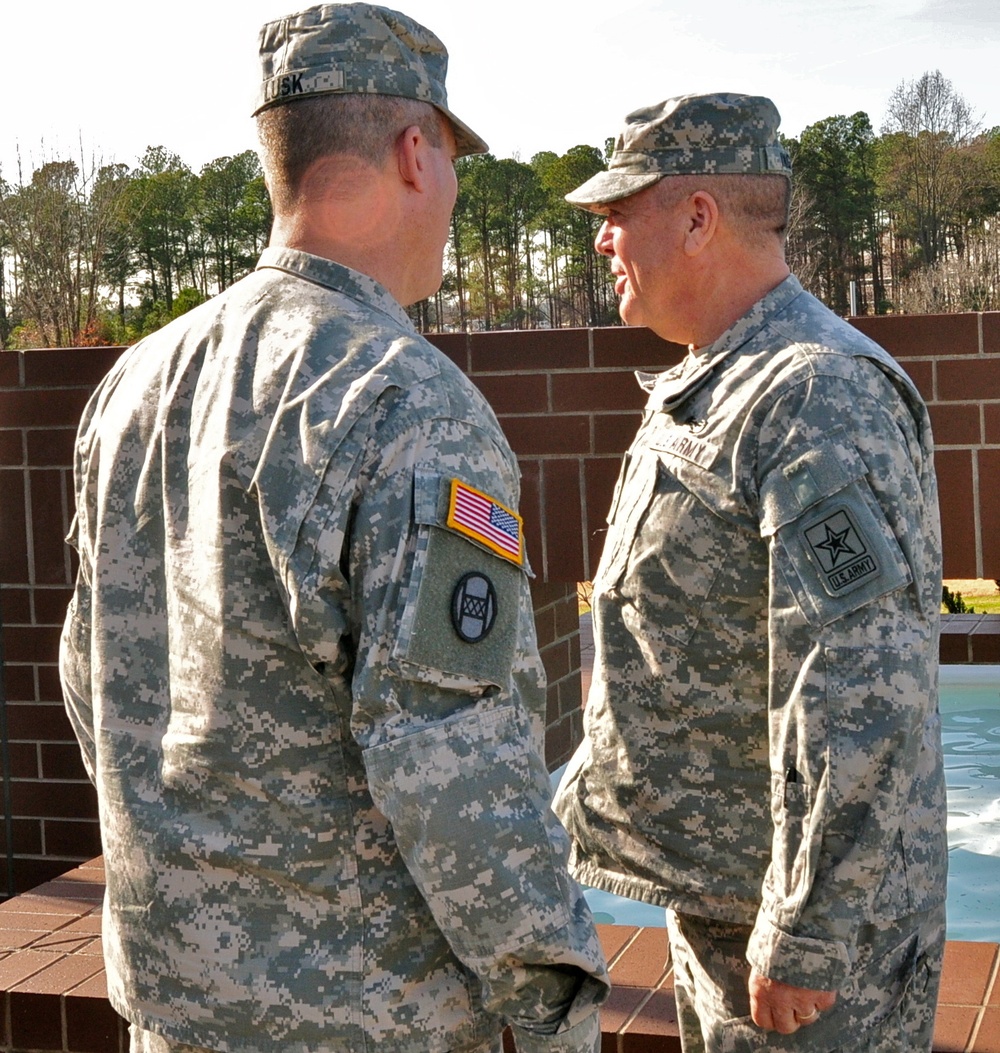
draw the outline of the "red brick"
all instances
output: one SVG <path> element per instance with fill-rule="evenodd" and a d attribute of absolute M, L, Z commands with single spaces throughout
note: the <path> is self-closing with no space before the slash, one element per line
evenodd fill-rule
<path fill-rule="evenodd" d="M 92 389 L 33 390 L 0 391 L 0 419 L 6 427 L 36 427 L 77 425 Z"/>
<path fill-rule="evenodd" d="M 500 416 L 500 423 L 516 455 L 529 457 L 580 454 L 589 454 L 591 447 L 590 417 L 582 414 L 574 415 Z"/>
<path fill-rule="evenodd" d="M 586 579 L 582 527 L 582 500 L 579 462 L 575 460 L 555 460 L 543 462 L 543 490 L 546 549 L 545 577 L 552 582 L 574 583 Z"/>
<path fill-rule="evenodd" d="M 484 375 L 476 378 L 474 382 L 497 414 L 506 414 L 545 413 L 549 411 L 548 392 L 548 381 L 545 374 L 537 373 L 514 376 Z"/>
<path fill-rule="evenodd" d="M 25 979 L 10 991 L 12 995 L 23 991 L 32 993 L 61 995 L 103 970 L 103 962 L 93 956 L 85 955 L 70 955 L 65 957 L 55 954 L 56 959 L 46 968 Z"/>
<path fill-rule="evenodd" d="M 565 598 L 557 605 L 556 614 L 557 634 L 562 637 L 567 636 L 576 637 L 578 643 L 579 629 L 579 604 L 575 583 L 567 584 Z"/>
<path fill-rule="evenodd" d="M 622 1049 L 623 1053 L 650 1053 L 654 1050 L 666 1053 L 680 1053 L 681 1048 L 679 1034 L 677 1008 L 673 993 L 666 991 L 655 991 L 635 1019 L 627 1027 L 623 1036 Z"/>
<path fill-rule="evenodd" d="M 29 429 L 26 433 L 28 457 L 28 464 L 34 466 L 72 467 L 73 463 L 73 456 L 76 431 L 76 425 L 61 428 Z"/>
<path fill-rule="evenodd" d="M 464 372 L 468 372 L 468 333 L 436 333 L 434 334 L 425 334 L 429 342 L 440 350 Z"/>
<path fill-rule="evenodd" d="M 0 990 L 7 991 L 43 970 L 60 956 L 49 953 L 37 952 L 30 950 L 26 951 L 0 959 Z"/>
<path fill-rule="evenodd" d="M 47 665 L 40 664 L 36 671 L 38 683 L 38 698 L 40 702 L 57 703 L 62 704 L 63 697 L 57 663 L 54 661 Z M 56 631 L 60 631 L 57 626 Z"/>
<path fill-rule="evenodd" d="M 0 352 L 0 387 L 16 387 L 20 385 L 20 370 L 23 354 L 18 352 Z"/>
<path fill-rule="evenodd" d="M 5 691 L 9 706 L 11 702 L 30 702 L 36 700 L 36 683 L 34 666 L 28 665 L 19 665 L 11 664 L 8 659 L 4 667 Z"/>
<path fill-rule="evenodd" d="M 6 661 L 21 663 L 58 663 L 59 642 L 61 631 L 57 626 L 11 626 L 5 628 L 4 643 Z"/>
<path fill-rule="evenodd" d="M 600 413 L 594 415 L 594 453 L 599 454 L 611 454 L 621 457 L 630 445 L 641 422 L 641 412 L 636 411 L 632 413 Z"/>
<path fill-rule="evenodd" d="M 975 1053 L 1000 1053 L 1000 1009 L 988 1008 L 983 1014 L 976 1037 L 975 1046 Z"/>
<path fill-rule="evenodd" d="M 983 409 L 984 414 L 985 436 L 984 436 L 986 444 L 1000 444 L 1000 403 L 985 403 Z"/>
<path fill-rule="evenodd" d="M 585 580 L 592 580 L 597 568 L 607 532 L 607 518 L 614 489 L 621 465 L 621 458 L 595 458 L 586 458 L 584 465 L 588 538 L 588 572 Z"/>
<path fill-rule="evenodd" d="M 42 821 L 36 817 L 27 819 L 13 819 L 11 823 L 14 853 L 20 855 L 41 855 L 43 852 Z"/>
<path fill-rule="evenodd" d="M 987 986 L 992 976 L 998 949 L 996 944 L 967 941 L 948 941 L 945 952 L 939 998 L 941 1004 L 981 1005 L 987 996 Z"/>
<path fill-rule="evenodd" d="M 688 350 L 683 346 L 665 341 L 645 327 L 616 326 L 593 329 L 594 359 L 594 368 L 613 367 L 630 370 L 641 369 L 656 371 L 668 368 L 682 361 Z"/>
<path fill-rule="evenodd" d="M 592 412 L 606 410 L 641 412 L 646 402 L 646 396 L 631 373 L 623 372 L 590 372 L 583 373 L 569 373 L 555 374 L 551 377 L 552 391 L 552 407 L 555 412 L 571 412 L 575 411 Z"/>
<path fill-rule="evenodd" d="M 569 641 L 559 641 L 546 648 L 542 655 L 548 682 L 551 684 L 568 675 L 571 669 Z"/>
<path fill-rule="evenodd" d="M 939 645 L 939 659 L 942 664 L 964 664 L 970 662 L 971 656 L 968 632 L 956 630 L 949 632 L 942 625 L 942 632 Z"/>
<path fill-rule="evenodd" d="M 521 475 L 521 492 L 519 510 L 524 522 L 524 533 L 526 550 L 529 563 L 536 577 L 533 581 L 541 583 L 543 556 L 543 517 L 541 503 L 541 465 L 539 461 L 521 460 L 519 464 Z"/>
<path fill-rule="evenodd" d="M 926 402 L 935 399 L 934 383 L 935 369 L 933 360 L 921 360 L 913 359 L 902 364 L 904 371 L 910 378 L 918 389 Z"/>
<path fill-rule="evenodd" d="M 6 625 L 19 624 L 30 624 L 32 620 L 31 609 L 32 590 L 28 588 L 19 588 L 11 586 L 0 588 L 0 624 Z"/>
<path fill-rule="evenodd" d="M 115 1012 L 107 1000 L 97 995 L 82 997 L 79 992 L 84 988 L 78 988 L 66 1000 L 67 1047 L 75 1053 L 117 1053 L 128 1048 L 127 1025 Z M 88 981 L 86 987 L 92 983 Z"/>
<path fill-rule="evenodd" d="M 611 969 L 611 977 L 613 985 L 623 987 L 655 988 L 663 981 L 668 968 L 668 949 L 666 928 L 643 928 Z"/>
<path fill-rule="evenodd" d="M 974 507 L 972 479 L 972 454 L 968 451 L 938 451 L 934 454 L 940 495 L 940 504 L 942 511 L 942 528 L 945 578 L 977 578 L 974 519 L 968 512 Z M 954 514 L 959 510 L 965 510 L 963 514 Z"/>
<path fill-rule="evenodd" d="M 1000 357 L 988 357 L 980 356 L 974 359 L 945 360 L 937 362 L 937 398 L 942 401 L 959 401 L 1000 398 Z"/>
<path fill-rule="evenodd" d="M 602 1005 L 600 1011 L 602 1039 L 616 1035 L 642 1002 L 648 995 L 647 991 L 640 988 L 614 986 L 606 1000 Z M 616 1043 L 606 1047 L 610 1050 L 617 1050 Z M 602 1044 L 602 1053 L 606 1046 Z"/>
<path fill-rule="evenodd" d="M 984 312 L 982 316 L 983 350 L 985 354 L 1000 354 L 1000 312 Z"/>
<path fill-rule="evenodd" d="M 12 814 L 17 816 L 62 819 L 91 819 L 97 816 L 96 792 L 90 783 L 51 783 L 13 781 L 11 787 Z"/>
<path fill-rule="evenodd" d="M 70 379 L 74 385 L 84 385 L 88 394 L 112 367 L 124 351 L 124 347 L 35 350 L 25 353 L 24 360 L 25 387 L 65 387 Z"/>
<path fill-rule="evenodd" d="M 15 895 L 28 893 L 39 885 L 57 876 L 67 868 L 66 860 L 61 860 L 22 858 L 15 858 L 13 868 L 13 884 Z M 1 982 L 0 984 L 0 990 L 4 990 Z"/>
<path fill-rule="evenodd" d="M 935 1019 L 933 1046 L 934 1053 L 965 1053 L 979 1012 L 972 1007 L 947 1006 L 939 1003 Z"/>
<path fill-rule="evenodd" d="M 24 455 L 22 431 L 13 429 L 7 430 L 0 429 L 0 465 L 7 466 L 22 466 L 24 462 Z"/>
<path fill-rule="evenodd" d="M 471 374 L 475 380 L 476 374 L 490 372 L 546 372 L 559 369 L 589 369 L 589 330 L 580 328 L 521 331 L 498 331 L 472 334 L 470 338 Z"/>
<path fill-rule="evenodd" d="M 27 559 L 27 536 L 25 518 L 25 506 L 24 475 L 22 469 L 12 470 L 0 470 L 0 530 L 4 541 L 0 547 L 0 583 L 23 584 L 30 580 Z"/>
<path fill-rule="evenodd" d="M 568 761 L 574 750 L 576 743 L 573 738 L 572 730 L 572 722 L 566 718 L 546 728 L 545 759 L 548 770 L 552 771 Z"/>
<path fill-rule="evenodd" d="M 979 489 L 981 534 L 983 560 L 982 577 L 1000 580 L 1000 450 L 978 450 Z M 945 510 L 944 519 L 947 512 L 947 506 L 941 505 Z"/>
<path fill-rule="evenodd" d="M 979 403 L 937 403 L 929 406 L 935 446 L 970 446 L 979 444 L 983 441 Z"/>
<path fill-rule="evenodd" d="M 33 469 L 30 480 L 32 517 L 34 525 L 34 581 L 39 584 L 67 584 L 68 566 L 65 538 L 69 527 L 69 511 L 64 505 L 65 483 L 65 469 Z"/>
<path fill-rule="evenodd" d="M 46 780 L 69 780 L 82 781 L 87 779 L 87 774 L 83 764 L 80 748 L 74 743 L 44 743 L 40 745 L 41 761 L 41 777 Z"/>
<path fill-rule="evenodd" d="M 979 354 L 979 323 L 977 314 L 963 314 L 869 316 L 851 319 L 851 324 L 874 340 L 898 359 L 942 355 Z"/>
<path fill-rule="evenodd" d="M 50 994 L 31 992 L 10 992 L 9 997 L 11 1036 L 12 1046 L 16 1049 L 46 1051 L 63 1050 L 61 1014 L 58 997 Z"/>
<path fill-rule="evenodd" d="M 969 641 L 972 651 L 972 662 L 982 664 L 1000 664 L 1000 616 L 992 616 L 986 615 L 970 635 Z"/>
<path fill-rule="evenodd" d="M 73 591 L 70 586 L 66 585 L 61 587 L 38 588 L 34 590 L 35 623 L 41 625 L 49 625 L 62 626 Z"/>
<path fill-rule="evenodd" d="M 36 779 L 40 777 L 38 747 L 35 742 L 22 741 L 9 743 L 10 774 L 13 779 Z"/>
<path fill-rule="evenodd" d="M 63 704 L 43 702 L 45 703 L 20 703 L 8 704 L 8 734 L 11 741 L 38 741 L 75 742 L 75 737 Z"/>
<path fill-rule="evenodd" d="M 634 926 L 620 925 L 598 924 L 596 930 L 606 959 L 609 964 L 613 964 L 616 957 L 623 949 L 628 942 L 639 930 Z"/>

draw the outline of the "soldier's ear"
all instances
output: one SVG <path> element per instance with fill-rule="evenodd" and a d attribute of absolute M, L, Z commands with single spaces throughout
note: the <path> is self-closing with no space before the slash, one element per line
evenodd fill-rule
<path fill-rule="evenodd" d="M 427 151 L 431 147 L 419 125 L 411 125 L 402 132 L 395 143 L 395 156 L 400 176 L 406 185 L 419 192 L 427 190 L 428 160 Z"/>
<path fill-rule="evenodd" d="M 719 224 L 719 206 L 713 195 L 704 190 L 697 190 L 689 196 L 685 204 L 686 211 L 685 216 L 686 224 L 684 240 L 684 249 L 687 255 L 694 256 L 700 254 L 714 238 Z"/>

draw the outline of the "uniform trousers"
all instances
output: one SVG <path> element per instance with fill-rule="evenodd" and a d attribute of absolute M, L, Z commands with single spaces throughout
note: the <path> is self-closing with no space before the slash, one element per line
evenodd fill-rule
<path fill-rule="evenodd" d="M 674 971 L 677 1007 L 683 1053 L 752 1053 L 763 1049 L 777 1053 L 837 1053 L 930 1053 L 945 940 L 945 911 L 943 906 L 888 923 L 867 925 L 860 933 L 855 969 L 838 993 L 836 1004 L 816 1020 L 788 1036 L 758 1028 L 751 1019 L 748 985 L 750 968 L 745 955 L 752 927 L 669 911 L 667 921 Z"/>

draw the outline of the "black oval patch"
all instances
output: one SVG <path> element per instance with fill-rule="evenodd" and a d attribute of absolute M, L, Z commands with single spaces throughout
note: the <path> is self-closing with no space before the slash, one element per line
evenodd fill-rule
<path fill-rule="evenodd" d="M 490 579 L 481 573 L 471 572 L 461 578 L 454 589 L 451 605 L 452 622 L 458 637 L 468 643 L 477 643 L 482 641 L 489 633 L 495 623 L 497 611 L 497 601 L 495 589 Z"/>

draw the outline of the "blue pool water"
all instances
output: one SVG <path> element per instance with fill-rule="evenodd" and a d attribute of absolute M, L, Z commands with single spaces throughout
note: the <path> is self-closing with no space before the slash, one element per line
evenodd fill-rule
<path fill-rule="evenodd" d="M 941 669 L 941 701 L 942 731 L 948 793 L 949 876 L 948 883 L 948 935 L 949 939 L 1000 942 L 1000 666 L 946 666 Z M 663 909 L 595 890 L 587 890 L 587 899 L 598 922 L 661 927 L 665 924 Z M 554 786 L 562 771 L 553 774 Z"/>

